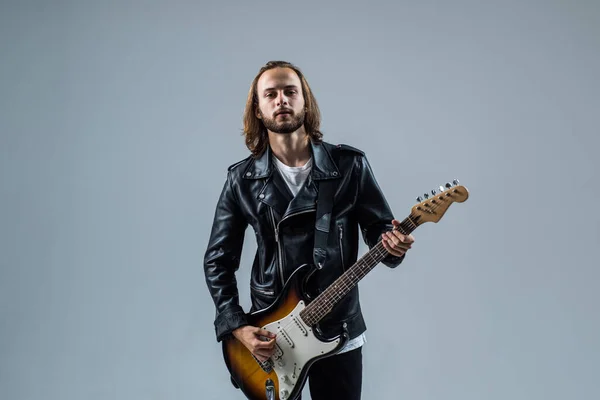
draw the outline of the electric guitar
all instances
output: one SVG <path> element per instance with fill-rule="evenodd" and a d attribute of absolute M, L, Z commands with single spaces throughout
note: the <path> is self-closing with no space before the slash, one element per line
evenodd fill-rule
<path fill-rule="evenodd" d="M 248 315 L 249 325 L 260 327 L 277 335 L 274 355 L 269 359 L 261 363 L 242 343 L 232 336 L 223 340 L 223 356 L 234 386 L 240 389 L 249 400 L 293 400 L 299 396 L 307 379 L 309 369 L 316 360 L 336 354 L 348 342 L 348 336 L 345 330 L 338 336 L 325 339 L 316 325 L 355 285 L 383 259 L 389 254 L 380 242 L 375 245 L 326 289 L 312 300 L 304 290 L 304 285 L 314 267 L 309 264 L 300 265 L 286 282 L 281 293 L 271 305 Z M 470 192 L 455 179 L 452 184 L 448 183 L 438 191 L 434 190 L 429 194 L 417 198 L 418 203 L 412 207 L 410 214 L 395 228 L 404 234 L 409 234 L 425 222 L 439 222 L 451 204 L 455 202 L 465 202 L 468 198 Z"/>

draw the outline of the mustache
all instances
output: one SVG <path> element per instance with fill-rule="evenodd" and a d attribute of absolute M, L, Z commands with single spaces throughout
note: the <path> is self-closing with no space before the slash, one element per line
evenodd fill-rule
<path fill-rule="evenodd" d="M 285 113 L 293 114 L 293 111 L 290 109 L 281 109 L 277 111 L 274 113 L 274 117 L 275 116 Z"/>

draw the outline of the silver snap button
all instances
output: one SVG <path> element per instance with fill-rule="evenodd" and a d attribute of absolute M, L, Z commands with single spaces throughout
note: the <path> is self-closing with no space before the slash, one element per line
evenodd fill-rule
<path fill-rule="evenodd" d="M 336 171 L 332 172 L 333 177 L 334 176 L 337 176 L 338 175 L 337 171 Z"/>
<path fill-rule="evenodd" d="M 248 177 L 252 175 L 251 172 L 247 172 L 246 175 L 247 177 L 248 175 Z"/>
<path fill-rule="evenodd" d="M 264 199 L 265 195 L 264 193 L 261 193 L 259 196 L 260 199 Z"/>

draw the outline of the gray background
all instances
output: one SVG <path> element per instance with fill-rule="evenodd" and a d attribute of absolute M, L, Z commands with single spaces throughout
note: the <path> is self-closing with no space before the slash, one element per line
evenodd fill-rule
<path fill-rule="evenodd" d="M 329 142 L 350 144 L 365 151 L 396 215 L 403 219 L 419 195 L 457 177 L 472 193 L 467 203 L 453 205 L 440 223 L 424 225 L 415 232 L 416 242 L 401 269 L 378 268 L 360 284 L 369 331 L 365 350 L 364 399 L 590 399 L 600 397 L 600 326 L 598 314 L 599 177 L 598 146 L 600 7 L 596 1 L 458 1 L 450 2 L 222 2 L 3 2 L 0 14 L 1 67 L 0 94 L 0 398 L 4 400 L 157 399 L 238 399 L 240 394 L 230 385 L 213 329 L 213 306 L 204 282 L 202 259 L 226 167 L 247 155 L 240 132 L 243 107 L 251 80 L 265 61 L 284 58 L 302 67 L 322 108 L 325 137 Z M 239 278 L 246 306 L 248 269 L 256 245 L 249 233 Z"/>

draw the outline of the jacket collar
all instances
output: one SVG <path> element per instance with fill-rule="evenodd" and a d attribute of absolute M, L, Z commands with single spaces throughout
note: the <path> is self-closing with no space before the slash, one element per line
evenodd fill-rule
<path fill-rule="evenodd" d="M 273 156 L 270 146 L 267 146 L 266 151 L 258 158 L 251 161 L 243 172 L 243 179 L 257 180 L 266 178 L 264 184 L 257 194 L 257 200 L 269 206 L 279 214 L 280 218 L 284 218 L 289 215 L 300 212 L 315 210 L 318 193 L 318 181 L 329 179 L 339 179 L 341 175 L 325 143 L 316 143 L 311 140 L 310 147 L 313 159 L 311 173 L 297 195 L 293 197 L 286 184 L 273 163 Z"/>
<path fill-rule="evenodd" d="M 319 143 L 315 142 L 311 138 L 310 147 L 313 159 L 313 164 L 311 172 L 312 180 L 336 179 L 341 177 L 339 170 L 334 162 L 330 153 L 323 142 Z M 243 179 L 261 179 L 271 176 L 273 168 L 273 154 L 270 145 L 267 145 L 266 149 L 261 156 L 253 160 L 248 165 L 243 174 Z"/>

